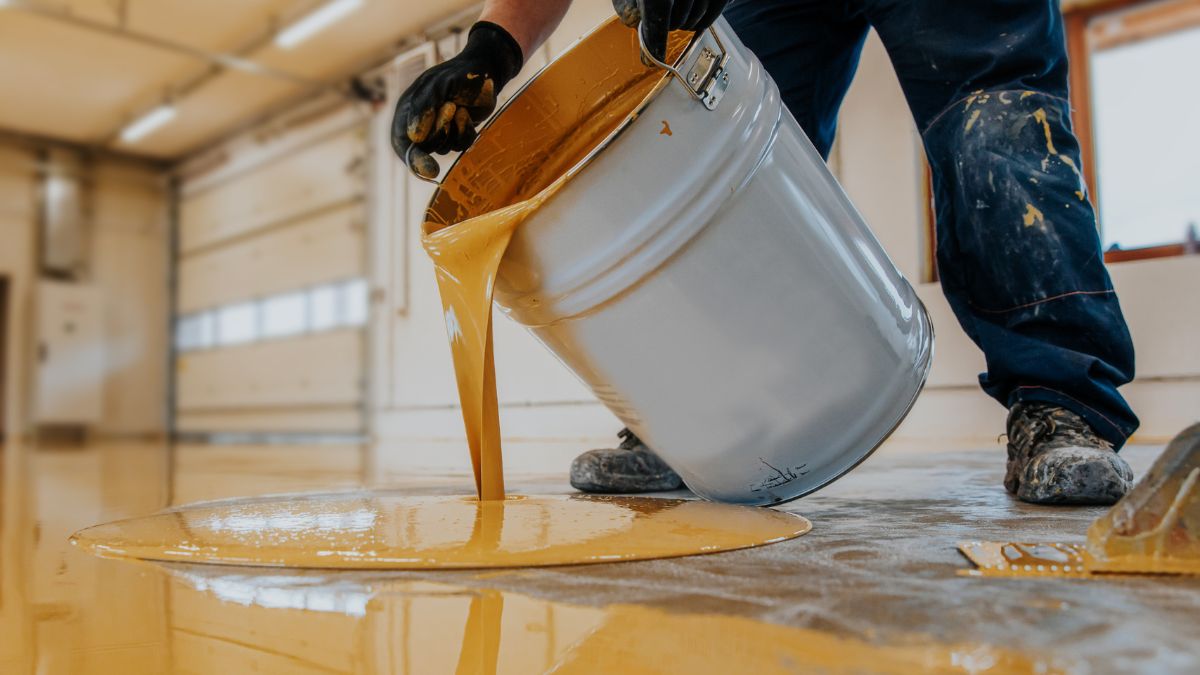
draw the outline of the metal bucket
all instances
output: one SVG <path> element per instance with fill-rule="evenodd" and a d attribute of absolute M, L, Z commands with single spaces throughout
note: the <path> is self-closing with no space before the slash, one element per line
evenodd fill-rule
<path fill-rule="evenodd" d="M 864 460 L 900 423 L 915 401 L 931 365 L 933 336 L 928 316 L 912 288 L 893 265 L 780 99 L 779 90 L 724 20 L 676 48 L 675 75 L 658 74 L 652 94 L 574 167 L 582 171 L 518 229 L 498 272 L 495 300 L 510 317 L 531 330 L 614 414 L 667 461 L 699 496 L 725 502 L 764 505 L 795 499 L 827 485 Z M 531 80 L 481 133 L 478 143 L 460 157 L 431 203 L 428 217 L 451 222 L 504 205 L 499 195 L 528 190 L 530 155 L 569 127 L 613 62 L 643 72 L 635 33 L 613 21 L 601 26 Z M 532 112 L 549 121 L 535 133 L 518 117 Z"/>

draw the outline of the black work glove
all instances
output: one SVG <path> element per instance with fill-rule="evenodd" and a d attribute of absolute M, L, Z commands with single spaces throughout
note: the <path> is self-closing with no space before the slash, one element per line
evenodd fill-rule
<path fill-rule="evenodd" d="M 503 27 L 489 22 L 478 22 L 471 29 L 466 46 L 459 55 L 421 74 L 398 100 L 392 127 L 392 145 L 399 157 L 408 159 L 410 170 L 427 178 L 437 178 L 441 168 L 431 155 L 467 150 L 477 137 L 476 127 L 495 111 L 496 95 L 521 69 L 524 59 L 520 45 Z"/>
<path fill-rule="evenodd" d="M 640 23 L 647 47 L 651 54 L 660 61 L 665 61 L 668 33 L 675 30 L 700 31 L 708 29 L 722 14 L 729 0 L 613 0 L 613 6 L 622 23 L 631 28 L 637 28 Z"/>

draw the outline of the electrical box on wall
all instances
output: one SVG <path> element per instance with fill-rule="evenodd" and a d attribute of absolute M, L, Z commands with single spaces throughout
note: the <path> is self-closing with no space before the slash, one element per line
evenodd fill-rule
<path fill-rule="evenodd" d="M 103 413 L 104 376 L 106 362 L 103 317 L 103 301 L 99 288 L 86 284 L 45 281 L 38 284 L 37 313 L 36 367 L 34 421 L 37 425 L 89 426 L 99 422 Z"/>

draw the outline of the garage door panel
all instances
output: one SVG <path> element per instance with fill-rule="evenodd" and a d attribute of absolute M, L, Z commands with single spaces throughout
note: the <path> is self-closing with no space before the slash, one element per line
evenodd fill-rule
<path fill-rule="evenodd" d="M 179 357 L 177 363 L 178 406 L 181 411 L 190 411 L 253 408 L 355 405 L 362 403 L 364 389 L 362 380 L 363 338 L 361 330 L 342 330 L 326 333 L 186 354 Z"/>
<path fill-rule="evenodd" d="M 335 205 L 360 199 L 364 195 L 366 158 L 365 130 L 357 127 L 303 148 L 185 199 L 181 205 L 180 224 L 181 250 L 186 253 L 251 233 L 270 225 L 288 221 Z"/>
<path fill-rule="evenodd" d="M 184 257 L 180 263 L 180 311 L 186 313 L 340 280 L 364 276 L 365 216 L 362 205 L 355 203 L 323 212 L 283 228 L 273 229 L 226 246 Z"/>

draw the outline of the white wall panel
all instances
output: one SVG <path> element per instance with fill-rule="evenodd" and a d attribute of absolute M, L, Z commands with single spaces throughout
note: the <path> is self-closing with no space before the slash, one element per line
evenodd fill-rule
<path fill-rule="evenodd" d="M 342 203 L 361 198 L 364 192 L 365 152 L 365 130 L 356 127 L 302 148 L 184 199 L 181 211 L 181 250 L 186 253 Z"/>
<path fill-rule="evenodd" d="M 95 218 L 91 243 L 91 276 L 105 294 L 105 379 L 104 412 L 98 430 L 105 433 L 122 434 L 162 433 L 166 426 L 167 413 L 168 333 L 169 296 L 168 281 L 168 199 L 164 177 L 148 168 L 109 162 L 96 166 L 93 214 Z"/>
<path fill-rule="evenodd" d="M 213 307 L 363 275 L 365 245 L 364 241 L 365 217 L 361 203 L 352 203 L 299 220 L 286 227 L 264 231 L 229 244 L 184 257 L 180 262 L 179 311 L 184 314 Z"/>
<path fill-rule="evenodd" d="M 220 410 L 255 408 L 355 405 L 363 400 L 362 363 L 364 341 L 361 330 L 341 330 L 289 339 L 263 342 L 242 346 L 184 354 L 177 358 L 178 405 L 181 411 Z"/>

